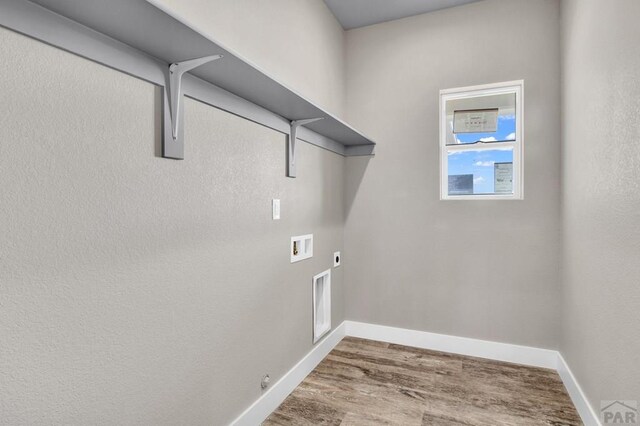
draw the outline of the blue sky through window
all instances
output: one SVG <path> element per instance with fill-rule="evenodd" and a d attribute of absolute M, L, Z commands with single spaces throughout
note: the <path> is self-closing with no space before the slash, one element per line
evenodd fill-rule
<path fill-rule="evenodd" d="M 448 153 L 448 171 L 449 175 L 462 175 L 473 174 L 473 185 L 475 194 L 483 193 L 490 194 L 494 194 L 494 164 L 497 162 L 513 162 L 513 149 L 496 149 L 494 150 L 478 150 L 456 151 Z"/>
<path fill-rule="evenodd" d="M 475 194 L 494 194 L 494 164 L 497 162 L 513 162 L 513 151 L 511 148 L 491 149 L 480 149 L 476 150 L 471 148 L 469 150 L 459 151 L 450 151 L 448 154 L 448 175 L 473 175 L 473 186 Z M 488 142 L 492 141 L 515 140 L 515 116 L 500 116 L 498 123 L 498 131 L 491 133 L 459 133 L 455 135 L 460 143 L 472 143 L 480 140 Z"/>

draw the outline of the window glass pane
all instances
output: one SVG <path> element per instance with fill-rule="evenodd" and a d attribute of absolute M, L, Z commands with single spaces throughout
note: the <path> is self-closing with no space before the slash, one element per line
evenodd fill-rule
<path fill-rule="evenodd" d="M 448 166 L 448 194 L 453 196 L 458 195 L 485 194 L 489 195 L 498 194 L 513 194 L 513 148 L 477 150 L 473 149 L 465 150 L 449 151 L 447 156 Z"/>
<path fill-rule="evenodd" d="M 490 95 L 468 98 L 449 100 L 446 105 L 447 121 L 447 134 L 446 145 L 468 144 L 479 142 L 514 141 L 516 137 L 516 125 L 515 106 L 516 96 L 513 92 L 505 94 Z"/>

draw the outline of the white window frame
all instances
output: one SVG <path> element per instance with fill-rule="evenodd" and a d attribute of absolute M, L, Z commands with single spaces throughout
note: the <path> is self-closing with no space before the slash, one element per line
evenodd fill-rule
<path fill-rule="evenodd" d="M 524 134 L 523 130 L 524 116 L 524 80 L 513 81 L 440 90 L 440 200 L 520 200 L 524 199 L 523 170 Z M 507 93 L 514 93 L 516 97 L 515 109 L 516 113 L 516 136 L 515 141 L 452 145 L 446 146 L 447 127 L 446 102 L 452 100 Z M 448 152 L 455 151 L 480 150 L 490 150 L 505 147 L 513 148 L 513 194 L 486 194 L 448 195 Z"/>

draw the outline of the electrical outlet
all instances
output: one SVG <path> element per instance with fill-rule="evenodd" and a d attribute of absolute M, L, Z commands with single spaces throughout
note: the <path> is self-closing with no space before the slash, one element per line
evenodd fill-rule
<path fill-rule="evenodd" d="M 335 267 L 339 267 L 341 264 L 341 255 L 339 251 L 333 254 L 333 266 Z"/>

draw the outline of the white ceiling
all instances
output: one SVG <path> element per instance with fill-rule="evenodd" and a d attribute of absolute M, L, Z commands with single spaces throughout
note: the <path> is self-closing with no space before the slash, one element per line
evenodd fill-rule
<path fill-rule="evenodd" d="M 387 21 L 393 20 L 443 9 L 473 2 L 479 0 L 324 0 L 329 8 L 345 30 L 361 27 Z"/>

